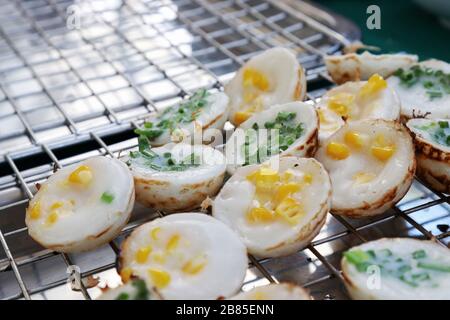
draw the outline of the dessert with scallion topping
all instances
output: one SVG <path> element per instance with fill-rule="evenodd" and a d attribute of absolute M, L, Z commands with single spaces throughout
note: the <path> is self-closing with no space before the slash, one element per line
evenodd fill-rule
<path fill-rule="evenodd" d="M 228 117 L 228 104 L 229 100 L 226 94 L 222 92 L 210 93 L 204 89 L 200 89 L 187 99 L 176 105 L 167 108 L 156 115 L 151 117 L 139 128 L 135 129 L 136 134 L 146 136 L 151 146 L 160 146 L 170 142 L 191 141 L 195 133 L 204 134 L 206 129 L 217 129 L 221 130 Z M 193 141 L 197 143 L 207 142 L 208 137 L 205 133 L 200 141 Z"/>
<path fill-rule="evenodd" d="M 138 137 L 139 149 L 135 151 L 131 151 L 129 155 L 122 158 L 128 165 L 134 177 L 136 192 L 136 200 L 144 206 L 169 213 L 171 212 L 191 210 L 200 207 L 203 200 L 216 194 L 223 182 L 226 167 L 224 155 L 219 151 L 205 145 L 194 145 L 183 143 L 170 143 L 161 147 L 151 148 L 146 137 L 142 135 Z"/>
<path fill-rule="evenodd" d="M 450 193 L 450 119 L 412 119 L 407 122 L 407 126 L 414 137 L 414 141 L 416 148 L 417 170 L 417 175 L 432 188 L 437 191 L 446 193 Z"/>
<path fill-rule="evenodd" d="M 407 68 L 399 68 L 393 75 L 387 79 L 388 85 L 396 90 L 401 102 L 401 114 L 404 121 L 413 118 L 424 117 L 434 119 L 442 118 L 446 119 L 450 118 L 450 65 L 445 62 L 437 60 L 428 60 L 411 66 Z"/>
<path fill-rule="evenodd" d="M 269 109 L 256 114 L 251 117 L 239 126 L 227 142 L 225 148 L 229 173 L 233 173 L 238 167 L 253 164 L 259 164 L 274 156 L 287 156 L 310 157 L 314 155 L 317 147 L 318 121 L 316 110 L 311 105 L 301 102 L 293 102 L 285 104 L 274 106 Z"/>
<path fill-rule="evenodd" d="M 450 299 L 450 250 L 434 242 L 405 238 L 385 238 L 379 240 L 368 242 L 344 252 L 341 264 L 347 290 L 353 299 L 412 299 L 416 300 L 425 299 Z"/>

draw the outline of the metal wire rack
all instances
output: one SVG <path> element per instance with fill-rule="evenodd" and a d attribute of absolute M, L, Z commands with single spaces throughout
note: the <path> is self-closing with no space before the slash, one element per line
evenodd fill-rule
<path fill-rule="evenodd" d="M 325 72 L 322 59 L 324 54 L 332 54 L 359 36 L 358 31 L 344 19 L 307 3 L 298 1 L 226 0 L 84 1 L 52 0 L 0 1 L 0 299 L 90 298 L 100 294 L 93 276 L 99 277 L 102 284 L 114 285 L 118 277 L 115 271 L 115 261 L 122 239 L 137 226 L 158 216 L 139 206 L 135 209 L 132 220 L 119 237 L 108 245 L 91 252 L 76 254 L 61 254 L 44 249 L 32 241 L 24 224 L 25 207 L 36 191 L 35 184 L 44 180 L 56 169 L 98 154 L 114 157 L 135 147 L 137 142 L 132 133 L 148 114 L 175 102 L 199 87 L 219 88 L 248 58 L 269 47 L 280 45 L 292 48 L 307 71 L 309 100 L 317 98 L 331 85 Z M 415 181 L 409 193 L 395 208 L 383 215 L 369 220 L 349 220 L 332 214 L 317 238 L 304 250 L 285 258 L 256 260 L 252 256 L 243 290 L 269 282 L 290 281 L 307 287 L 316 299 L 347 299 L 338 265 L 341 251 L 361 242 L 387 236 L 410 236 L 430 239 L 447 246 L 450 238 L 448 227 L 450 216 L 449 196 L 433 192 L 419 181 Z M 66 285 L 68 277 L 73 280 L 70 287 Z"/>

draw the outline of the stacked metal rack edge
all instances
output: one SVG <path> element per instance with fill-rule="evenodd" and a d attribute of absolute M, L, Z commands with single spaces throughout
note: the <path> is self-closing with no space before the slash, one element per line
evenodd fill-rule
<path fill-rule="evenodd" d="M 121 240 L 137 226 L 162 214 L 137 206 L 132 220 L 119 237 L 108 245 L 91 252 L 75 254 L 61 254 L 39 247 L 28 235 L 24 222 L 25 207 L 36 191 L 35 184 L 47 178 L 55 169 L 98 154 L 115 157 L 136 147 L 137 142 L 132 132 L 148 114 L 178 101 L 197 88 L 204 87 L 216 90 L 250 57 L 272 46 L 286 46 L 294 50 L 307 72 L 309 100 L 312 104 L 331 84 L 323 66 L 322 55 L 337 53 L 341 48 L 359 37 L 358 29 L 341 17 L 303 1 L 219 0 L 90 1 L 28 0 L 0 0 L 0 299 L 92 298 L 99 294 L 96 277 L 104 284 L 114 285 L 119 280 L 114 266 Z M 243 289 L 271 282 L 290 281 L 307 287 L 316 299 L 347 299 L 338 265 L 342 251 L 361 242 L 388 236 L 407 236 L 431 239 L 446 246 L 449 242 L 450 209 L 448 196 L 433 192 L 416 179 L 408 195 L 394 208 L 382 216 L 367 220 L 351 220 L 330 214 L 323 230 L 306 249 L 285 258 L 256 260 L 252 256 Z M 68 285 L 67 278 L 74 280 Z"/>

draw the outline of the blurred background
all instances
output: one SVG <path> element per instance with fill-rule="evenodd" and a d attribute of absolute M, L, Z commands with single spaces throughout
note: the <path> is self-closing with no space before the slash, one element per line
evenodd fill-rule
<path fill-rule="evenodd" d="M 449 62 L 450 18 L 450 1 L 446 0 L 401 0 L 393 1 L 385 0 L 381 1 L 365 0 L 317 0 L 313 2 L 324 6 L 350 19 L 361 29 L 363 43 L 380 47 L 383 52 L 406 52 L 419 55 L 420 59 L 435 58 Z M 381 13 L 381 30 L 370 30 L 366 28 L 366 22 L 368 15 L 365 10 L 371 5 L 379 5 Z"/>

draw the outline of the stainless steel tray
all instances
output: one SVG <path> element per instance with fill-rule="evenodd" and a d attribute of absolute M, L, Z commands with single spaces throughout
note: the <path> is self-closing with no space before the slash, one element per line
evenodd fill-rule
<path fill-rule="evenodd" d="M 269 47 L 280 45 L 291 47 L 307 70 L 309 100 L 317 98 L 331 85 L 325 72 L 322 57 L 339 51 L 342 46 L 360 37 L 358 29 L 341 17 L 303 1 L 219 0 L 169 1 L 114 1 L 0 0 L 0 299 L 94 299 L 100 292 L 93 279 L 97 278 L 102 285 L 116 286 L 120 281 L 115 268 L 116 255 L 122 239 L 136 226 L 159 215 L 138 206 L 133 214 L 133 219 L 117 240 L 93 252 L 65 255 L 43 249 L 31 240 L 24 225 L 24 209 L 36 190 L 35 183 L 46 179 L 54 169 L 99 154 L 115 157 L 137 145 L 132 131 L 148 114 L 175 102 L 199 87 L 218 88 L 251 56 Z M 408 236 L 433 239 L 445 245 L 449 243 L 449 232 L 445 225 L 450 223 L 449 197 L 432 192 L 416 180 L 409 193 L 395 208 L 384 215 L 370 220 L 349 220 L 330 214 L 327 224 L 308 248 L 288 257 L 256 261 L 252 256 L 243 290 L 274 281 L 291 281 L 307 287 L 316 299 L 347 299 L 339 269 L 341 251 L 361 242 L 388 236 Z"/>

